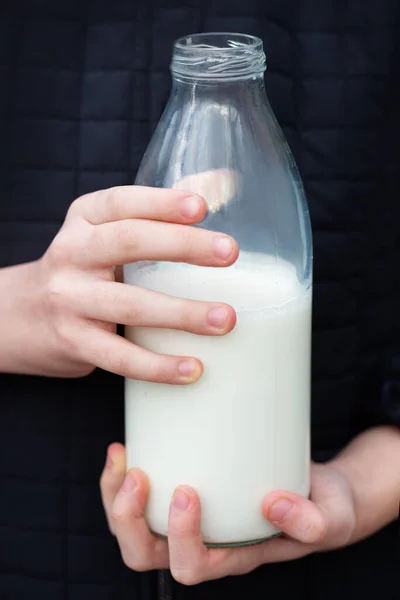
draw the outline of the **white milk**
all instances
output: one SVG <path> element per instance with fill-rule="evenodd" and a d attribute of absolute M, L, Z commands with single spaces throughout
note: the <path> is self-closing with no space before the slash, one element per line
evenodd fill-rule
<path fill-rule="evenodd" d="M 204 374 L 197 383 L 185 387 L 126 380 L 126 435 L 128 467 L 139 467 L 149 475 L 151 489 L 147 517 L 150 528 L 160 535 L 167 535 L 169 506 L 174 489 L 181 484 L 193 486 L 199 494 L 202 506 L 202 535 L 206 543 L 226 544 L 243 543 L 270 537 L 278 531 L 262 517 L 261 505 L 264 495 L 276 489 L 283 489 L 309 496 L 309 444 L 311 289 L 306 290 L 299 284 L 294 268 L 282 261 L 277 264 L 270 258 L 242 253 L 238 264 L 225 270 L 168 263 L 156 264 L 152 270 L 126 266 L 125 281 L 181 297 L 227 302 L 239 312 L 236 328 L 225 337 L 204 337 L 177 331 L 146 328 L 127 328 L 126 336 L 139 345 L 157 352 L 198 357 L 204 363 Z"/>

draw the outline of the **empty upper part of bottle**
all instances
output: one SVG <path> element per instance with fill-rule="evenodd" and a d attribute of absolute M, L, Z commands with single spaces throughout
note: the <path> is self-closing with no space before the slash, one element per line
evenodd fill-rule
<path fill-rule="evenodd" d="M 260 253 L 277 261 L 284 260 L 295 267 L 299 281 L 307 286 L 312 280 L 312 247 L 310 221 L 302 182 L 292 154 L 267 98 L 264 80 L 266 61 L 262 41 L 254 36 L 231 33 L 191 34 L 175 42 L 171 63 L 172 83 L 171 95 L 141 164 L 136 181 L 140 185 L 183 189 L 203 195 L 208 205 L 208 214 L 200 226 L 232 235 L 238 242 L 243 252 Z"/>

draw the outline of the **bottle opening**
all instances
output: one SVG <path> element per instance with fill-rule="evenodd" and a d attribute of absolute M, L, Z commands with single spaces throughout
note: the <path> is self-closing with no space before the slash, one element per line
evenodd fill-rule
<path fill-rule="evenodd" d="M 259 77 L 263 74 L 266 68 L 266 62 L 262 40 L 254 36 L 236 33 L 205 33 L 185 36 L 177 40 L 174 45 L 171 66 L 172 75 L 180 79 L 225 80 L 231 80 Z"/>

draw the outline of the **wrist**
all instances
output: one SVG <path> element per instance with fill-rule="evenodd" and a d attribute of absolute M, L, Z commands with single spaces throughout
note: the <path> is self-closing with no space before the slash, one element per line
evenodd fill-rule
<path fill-rule="evenodd" d="M 348 481 L 355 508 L 356 523 L 352 537 L 352 542 L 358 541 L 373 534 L 397 518 L 399 513 L 400 483 L 400 431 L 394 427 L 382 426 L 365 431 L 355 438 L 337 457 L 330 461 L 329 465 L 342 473 Z"/>
<path fill-rule="evenodd" d="M 46 287 L 43 281 L 41 260 L 1 269 L 0 272 L 0 325 L 2 333 L 0 344 L 0 372 L 34 375 L 51 375 L 53 362 L 60 359 L 61 353 L 50 326 L 48 312 L 46 306 Z"/>

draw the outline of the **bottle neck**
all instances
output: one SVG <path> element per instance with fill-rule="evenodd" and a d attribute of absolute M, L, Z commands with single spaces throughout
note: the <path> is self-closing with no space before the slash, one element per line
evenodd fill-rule
<path fill-rule="evenodd" d="M 180 102 L 197 102 L 202 101 L 217 102 L 221 104 L 236 105 L 251 104 L 256 107 L 267 102 L 263 75 L 250 79 L 220 80 L 206 81 L 187 77 L 183 79 L 174 75 L 173 78 L 173 97 Z"/>

